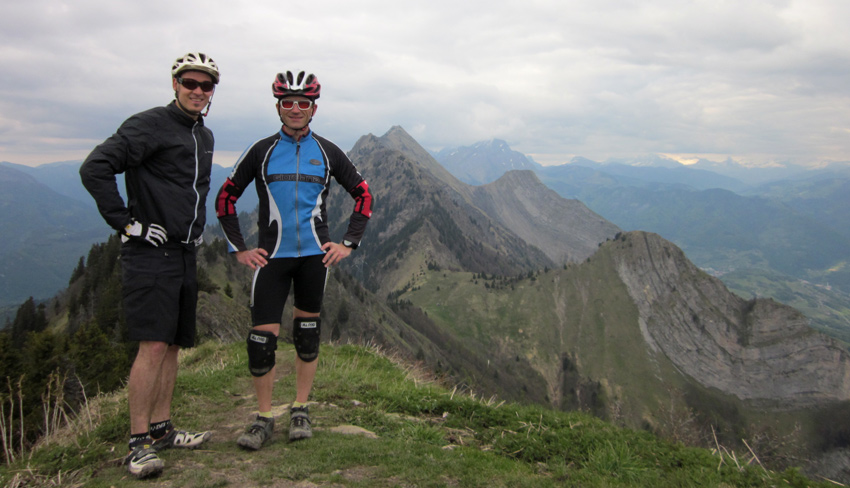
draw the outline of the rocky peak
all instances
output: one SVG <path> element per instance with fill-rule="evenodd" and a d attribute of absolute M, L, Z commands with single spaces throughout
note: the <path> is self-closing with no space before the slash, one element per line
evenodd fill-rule
<path fill-rule="evenodd" d="M 535 169 L 540 167 L 527 156 L 511 149 L 506 141 L 499 139 L 491 139 L 491 140 L 479 142 L 469 146 L 446 148 L 436 154 L 436 159 L 454 175 L 466 183 L 474 185 L 479 185 L 493 182 L 508 171 L 517 170 Z"/>

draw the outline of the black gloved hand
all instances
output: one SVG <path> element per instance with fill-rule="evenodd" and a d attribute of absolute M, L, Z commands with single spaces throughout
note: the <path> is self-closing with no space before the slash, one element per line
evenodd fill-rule
<path fill-rule="evenodd" d="M 161 244 L 167 242 L 167 234 L 165 229 L 161 226 L 157 224 L 146 224 L 133 220 L 125 227 L 124 232 L 123 240 L 131 239 L 134 240 L 144 241 L 156 247 Z"/>

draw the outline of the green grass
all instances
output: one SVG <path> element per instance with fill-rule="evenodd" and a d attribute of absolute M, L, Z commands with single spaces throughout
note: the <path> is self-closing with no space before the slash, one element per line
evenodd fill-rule
<path fill-rule="evenodd" d="M 255 404 L 243 343 L 224 345 L 210 342 L 183 354 L 173 414 L 176 425 L 190 429 L 214 429 L 212 440 L 201 449 L 193 451 L 172 450 L 161 453 L 167 469 L 155 483 L 175 487 L 238 487 L 310 483 L 317 486 L 372 487 L 637 487 L 823 487 L 836 485 L 808 481 L 792 470 L 776 474 L 746 463 L 743 454 L 734 458 L 663 441 L 645 432 L 622 429 L 580 412 L 559 412 L 539 407 L 499 402 L 438 385 L 422 372 L 378 350 L 348 345 L 323 345 L 311 409 L 315 431 L 313 439 L 292 443 L 285 441 L 287 414 L 279 417 L 274 440 L 260 451 L 253 453 L 240 450 L 234 440 L 252 416 Z M 0 482 L 5 486 L 154 486 L 152 482 L 130 479 L 120 461 L 126 449 L 128 417 L 124 392 L 95 399 L 89 407 L 93 423 L 81 422 L 63 434 L 55 436 L 16 463 L 0 468 Z M 278 351 L 279 379 L 275 391 L 275 406 L 287 404 L 294 394 L 293 349 L 283 343 Z M 334 432 L 333 427 L 354 425 L 375 434 L 370 436 Z"/>

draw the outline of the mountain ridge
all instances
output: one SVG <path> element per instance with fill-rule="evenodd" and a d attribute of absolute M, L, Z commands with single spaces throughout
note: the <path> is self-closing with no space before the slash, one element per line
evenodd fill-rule
<path fill-rule="evenodd" d="M 511 170 L 494 182 L 473 188 L 473 200 L 477 206 L 515 232 L 527 242 L 544 251 L 554 263 L 580 262 L 594 253 L 600 243 L 613 236 L 619 231 L 618 227 L 590 210 L 581 201 L 564 199 L 543 184 L 532 170 Z"/>
<path fill-rule="evenodd" d="M 474 205 L 472 188 L 456 179 L 445 170 L 401 128 L 396 127 L 382 137 L 365 136 L 359 140 L 349 154 L 373 190 L 376 209 L 363 241 L 363 249 L 352 255 L 346 266 L 348 270 L 382 296 L 402 287 L 410 275 L 429 263 L 451 269 L 493 273 L 499 271 L 517 273 L 555 264 L 539 249 L 532 246 Z M 335 187 L 329 197 L 329 212 L 342 217 L 332 223 L 332 236 L 343 232 L 350 210 L 349 198 Z M 388 273 L 382 280 L 375 277 L 382 273 Z M 440 167 L 436 175 L 429 169 Z M 375 248 L 367 244 L 373 241 L 377 242 Z"/>

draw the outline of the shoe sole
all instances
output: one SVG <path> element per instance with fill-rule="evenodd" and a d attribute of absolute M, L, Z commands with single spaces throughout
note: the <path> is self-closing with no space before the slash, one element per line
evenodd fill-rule
<path fill-rule="evenodd" d="M 301 431 L 303 432 L 298 432 L 290 433 L 289 438 L 290 441 L 294 441 L 304 439 L 311 438 L 312 436 L 312 432 L 307 432 Z"/>
<path fill-rule="evenodd" d="M 259 445 L 259 446 L 254 443 L 246 441 L 241 441 L 237 440 L 237 445 L 242 448 L 250 450 L 255 451 L 260 449 L 261 445 Z"/>
<path fill-rule="evenodd" d="M 150 463 L 145 465 L 140 468 L 135 473 L 133 469 L 128 469 L 129 473 L 139 479 L 142 479 L 159 475 L 163 471 L 164 467 L 164 463 L 161 462 L 157 463 Z"/>
<path fill-rule="evenodd" d="M 242 448 L 250 450 L 255 451 L 259 450 L 264 445 L 266 441 L 260 441 L 258 444 L 255 439 L 249 438 L 242 438 L 240 437 L 237 441 L 237 445 Z"/>

